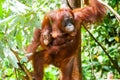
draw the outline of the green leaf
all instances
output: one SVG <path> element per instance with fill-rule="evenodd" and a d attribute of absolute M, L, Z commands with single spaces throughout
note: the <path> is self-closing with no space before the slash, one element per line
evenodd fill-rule
<path fill-rule="evenodd" d="M 12 15 L 2 20 L 0 20 L 0 25 L 6 24 L 16 17 L 16 15 Z"/>
<path fill-rule="evenodd" d="M 17 65 L 18 61 L 16 57 L 12 51 L 8 48 L 4 48 L 4 53 L 5 57 L 7 57 L 9 61 L 12 65 L 13 67 L 18 68 L 18 63 Z"/>
<path fill-rule="evenodd" d="M 27 6 L 16 0 L 14 1 L 10 1 L 10 3 L 14 6 L 10 6 L 11 11 L 15 13 L 19 14 L 23 13 L 24 15 L 28 9 L 29 10 L 31 9 Z"/>
<path fill-rule="evenodd" d="M 114 40 L 114 37 L 112 37 L 110 38 L 109 39 L 110 42 Z"/>
<path fill-rule="evenodd" d="M 20 63 L 28 62 L 28 58 L 27 57 L 23 57 L 20 61 Z"/>
<path fill-rule="evenodd" d="M 3 48 L 4 45 L 1 41 L 0 44 L 0 57 L 3 58 L 4 58 L 3 50 L 4 46 Z"/>
<path fill-rule="evenodd" d="M 15 38 L 17 42 L 18 47 L 20 48 L 24 47 L 22 46 L 23 38 L 22 36 L 23 34 L 21 30 L 16 34 L 16 38 Z"/>
<path fill-rule="evenodd" d="M 2 4 L 0 1 L 0 17 L 3 17 L 3 13 Z"/>

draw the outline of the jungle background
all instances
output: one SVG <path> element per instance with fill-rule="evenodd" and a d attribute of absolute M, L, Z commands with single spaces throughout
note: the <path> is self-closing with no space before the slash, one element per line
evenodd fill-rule
<path fill-rule="evenodd" d="M 41 22 L 45 13 L 50 12 L 48 11 L 59 9 L 61 5 L 61 1 L 59 0 L 0 0 L 0 80 L 24 80 L 25 72 L 20 68 L 18 63 L 23 64 L 26 66 L 27 70 L 32 71 L 32 67 L 31 62 L 27 62 L 27 60 L 24 56 L 25 51 L 25 47 L 31 42 L 33 34 L 34 29 L 36 28 L 40 28 L 41 26 Z M 107 78 L 107 73 L 110 72 L 114 75 L 114 79 L 120 79 L 120 73 L 118 69 L 120 69 L 120 24 L 116 18 L 113 13 L 108 10 L 107 9 L 107 14 L 102 22 L 97 25 L 89 25 L 92 27 L 89 30 L 100 44 L 104 47 L 109 54 L 112 59 L 115 63 L 114 64 L 112 63 L 110 58 L 105 53 L 102 49 L 83 27 L 82 30 L 82 48 L 81 46 L 82 52 L 81 51 L 82 58 L 82 70 L 83 80 L 103 80 Z M 51 65 L 47 68 L 45 68 L 45 71 L 44 80 L 57 80 L 58 75 L 59 73 L 58 69 Z M 119 15 L 120 13 L 120 0 L 105 0 L 104 2 L 109 4 Z M 20 60 L 17 59 L 14 53 L 14 51 L 16 51 L 20 59 Z M 118 67 L 113 66 L 117 64 Z"/>

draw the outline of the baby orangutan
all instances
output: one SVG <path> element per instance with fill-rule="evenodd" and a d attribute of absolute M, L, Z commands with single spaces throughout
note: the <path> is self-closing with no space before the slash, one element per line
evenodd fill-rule
<path fill-rule="evenodd" d="M 84 8 L 78 8 L 73 10 L 67 9 L 61 9 L 54 11 L 52 11 L 45 15 L 42 24 L 42 29 L 37 29 L 35 30 L 33 39 L 32 43 L 28 46 L 27 51 L 28 53 L 32 53 L 32 55 L 30 56 L 28 56 L 31 61 L 32 59 L 34 71 L 34 79 L 37 80 L 43 80 L 43 76 L 44 72 L 43 71 L 44 65 L 48 65 L 51 64 L 57 67 L 61 70 L 61 75 L 60 80 L 73 80 L 72 75 L 73 67 L 73 63 L 75 56 L 77 53 L 79 49 L 80 35 L 80 26 L 84 23 L 94 23 L 99 21 L 104 17 L 105 13 L 106 10 L 104 6 L 96 0 L 90 0 L 88 6 Z M 43 49 L 44 50 L 37 50 L 40 45 Z"/>

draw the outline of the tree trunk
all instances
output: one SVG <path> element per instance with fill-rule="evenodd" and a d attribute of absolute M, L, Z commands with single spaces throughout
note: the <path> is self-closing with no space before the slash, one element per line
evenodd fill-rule
<path fill-rule="evenodd" d="M 69 2 L 69 3 L 73 9 L 81 7 L 81 3 L 80 0 L 68 0 Z"/>
<path fill-rule="evenodd" d="M 74 61 L 73 73 L 72 73 L 73 80 L 82 80 L 82 68 L 81 65 L 83 64 L 81 63 L 81 43 L 82 41 L 81 41 L 81 32 L 80 32 L 80 43 L 79 44 L 80 44 L 79 46 L 79 50 L 77 51 L 77 54 Z M 80 8 L 81 7 L 81 2 L 83 2 L 83 0 L 68 0 L 68 1 L 70 5 L 74 10 L 75 8 Z M 67 0 L 62 0 L 62 7 L 70 7 L 67 5 Z M 81 30 L 80 31 L 81 31 Z"/>

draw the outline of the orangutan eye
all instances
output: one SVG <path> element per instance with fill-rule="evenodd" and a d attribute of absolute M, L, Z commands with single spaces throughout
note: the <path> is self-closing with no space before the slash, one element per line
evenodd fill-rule
<path fill-rule="evenodd" d="M 65 18 L 63 21 L 63 26 L 65 30 L 65 31 L 70 32 L 74 31 L 75 27 L 74 26 L 73 18 Z"/>

